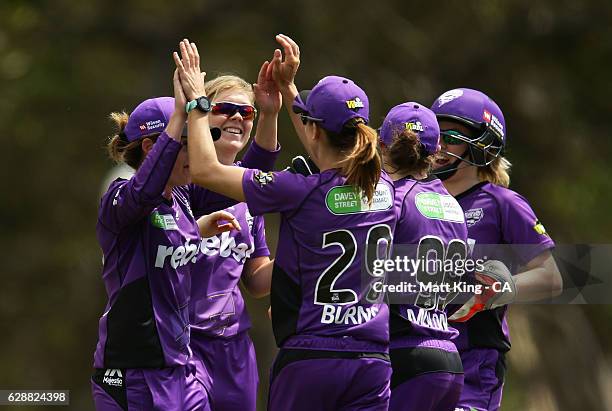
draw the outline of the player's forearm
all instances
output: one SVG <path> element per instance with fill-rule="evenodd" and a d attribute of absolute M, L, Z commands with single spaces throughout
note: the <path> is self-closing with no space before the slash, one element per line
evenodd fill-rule
<path fill-rule="evenodd" d="M 184 126 L 187 119 L 186 113 L 184 111 L 180 112 L 177 109 L 172 115 L 169 120 L 167 125 L 165 131 L 171 138 L 179 142 L 181 141 L 181 137 Z"/>
<path fill-rule="evenodd" d="M 198 110 L 193 110 L 189 113 L 188 120 L 188 141 L 189 167 L 192 178 L 196 183 L 208 188 L 206 184 L 207 178 L 211 173 L 219 164 L 210 131 L 208 119 L 207 115 Z"/>
<path fill-rule="evenodd" d="M 267 114 L 262 112 L 259 118 L 256 131 L 255 138 L 256 143 L 262 148 L 271 152 L 276 150 L 278 145 L 277 136 L 278 113 L 269 113 Z"/>
<path fill-rule="evenodd" d="M 528 270 L 514 276 L 515 283 L 517 291 L 517 298 L 514 302 L 531 302 L 554 297 L 559 295 L 562 291 L 563 287 L 563 283 L 561 275 L 552 256 L 549 252 L 548 255 L 543 257 L 537 265 L 533 264 L 528 265 Z"/>
<path fill-rule="evenodd" d="M 197 110 L 192 110 L 188 117 L 188 141 L 189 167 L 193 183 L 239 201 L 244 201 L 244 193 L 242 187 L 242 176 L 244 173 L 244 168 L 222 165 L 217 159 L 212 138 L 210 134 L 210 130 L 207 116 L 203 113 Z"/>
<path fill-rule="evenodd" d="M 294 83 L 289 86 L 284 87 L 281 91 L 283 102 L 287 110 L 289 116 L 296 132 L 301 142 L 305 146 L 306 138 L 304 126 L 300 117 L 300 116 L 293 111 L 293 103 L 295 99 L 298 94 L 298 90 Z"/>
<path fill-rule="evenodd" d="M 269 295 L 271 287 L 271 282 L 273 267 L 273 260 L 271 260 L 267 257 L 261 257 L 261 263 L 257 264 L 257 267 L 252 268 L 250 267 L 245 267 L 245 269 L 249 270 L 243 278 L 244 285 L 249 293 L 256 298 L 260 298 Z"/>

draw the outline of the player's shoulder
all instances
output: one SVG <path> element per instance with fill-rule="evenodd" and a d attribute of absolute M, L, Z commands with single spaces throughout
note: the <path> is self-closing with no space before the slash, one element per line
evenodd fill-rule
<path fill-rule="evenodd" d="M 101 198 L 101 204 L 105 204 L 108 200 L 114 198 L 120 194 L 121 188 L 130 180 L 120 177 L 110 182 L 110 183 L 106 191 Z"/>
<path fill-rule="evenodd" d="M 485 195 L 489 196 L 497 202 L 499 206 L 503 208 L 510 207 L 521 204 L 529 205 L 528 200 L 523 196 L 515 191 L 503 186 L 498 185 L 491 183 L 487 182 L 480 187 L 480 189 Z"/>
<path fill-rule="evenodd" d="M 304 175 L 296 172 L 290 169 L 284 169 L 286 170 L 274 171 L 270 171 L 254 170 L 253 175 L 254 180 L 260 183 L 287 182 L 299 184 L 301 186 L 314 186 L 320 183 L 322 176 L 326 176 L 330 173 L 325 172 L 318 174 Z"/>
<path fill-rule="evenodd" d="M 431 175 L 424 179 L 417 180 L 409 176 L 395 182 L 396 193 L 405 197 L 414 197 L 421 193 L 435 193 L 439 195 L 451 196 L 441 181 L 435 176 Z"/>

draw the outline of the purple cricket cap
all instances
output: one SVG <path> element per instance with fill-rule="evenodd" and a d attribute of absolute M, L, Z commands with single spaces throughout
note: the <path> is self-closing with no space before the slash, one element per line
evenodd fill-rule
<path fill-rule="evenodd" d="M 477 129 L 483 129 L 489 126 L 505 145 L 506 135 L 506 129 L 504 117 L 502 112 L 498 105 L 489 97 L 480 91 L 467 88 L 458 88 L 447 91 L 436 99 L 431 108 L 440 121 L 445 119 L 458 121 Z"/>
<path fill-rule="evenodd" d="M 430 109 L 416 102 L 406 102 L 392 108 L 386 116 L 380 129 L 380 139 L 385 145 L 390 146 L 393 141 L 394 136 L 402 133 L 406 130 L 413 131 L 418 137 L 420 142 L 428 154 L 432 154 L 439 150 L 439 146 L 440 130 L 436 116 Z"/>
<path fill-rule="evenodd" d="M 362 118 L 367 125 L 369 118 L 369 101 L 365 91 L 355 84 L 352 80 L 337 76 L 327 76 L 320 80 L 312 90 L 305 90 L 299 93 L 293 104 L 293 112 L 302 113 L 320 122 L 321 127 L 332 132 L 340 133 L 348 120 L 358 117 Z"/>
<path fill-rule="evenodd" d="M 143 101 L 132 111 L 125 127 L 124 132 L 128 141 L 132 142 L 144 136 L 155 133 L 161 133 L 166 127 L 170 118 L 174 111 L 175 107 L 175 102 L 173 97 L 158 97 Z"/>

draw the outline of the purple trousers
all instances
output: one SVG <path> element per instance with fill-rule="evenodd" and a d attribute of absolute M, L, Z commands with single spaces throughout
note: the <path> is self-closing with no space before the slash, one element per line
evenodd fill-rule
<path fill-rule="evenodd" d="M 484 349 L 477 348 L 460 352 L 465 374 L 464 385 L 457 408 L 458 410 L 473 411 L 496 411 L 500 409 L 505 371 L 505 355 L 494 349 Z"/>
<path fill-rule="evenodd" d="M 463 369 L 460 356 L 455 347 L 450 341 L 443 340 L 423 339 L 423 341 L 415 346 L 398 347 L 397 341 L 392 341 L 392 348 L 390 354 L 393 371 L 391 382 L 391 390 L 390 411 L 454 411 L 459 399 L 463 385 Z"/>
<path fill-rule="evenodd" d="M 191 365 L 157 369 L 96 369 L 92 378 L 92 390 L 96 411 L 143 411 L 147 410 L 172 411 L 210 411 L 207 393 L 202 383 L 196 378 L 195 367 Z"/>
<path fill-rule="evenodd" d="M 209 389 L 211 407 L 212 411 L 256 411 L 257 391 L 259 381 L 255 351 L 252 341 L 246 331 L 231 338 L 211 338 L 192 332 L 190 343 L 194 354 L 193 358 L 197 365 L 198 375 L 204 372 L 203 380 L 208 374 L 211 382 Z"/>
<path fill-rule="evenodd" d="M 445 372 L 424 373 L 407 381 L 392 389 L 389 411 L 455 411 L 460 396 L 463 383 L 463 374 L 457 374 Z"/>
<path fill-rule="evenodd" d="M 390 393 L 391 366 L 387 354 L 356 353 L 287 349 L 281 349 L 275 361 L 272 372 L 268 411 L 387 411 Z"/>

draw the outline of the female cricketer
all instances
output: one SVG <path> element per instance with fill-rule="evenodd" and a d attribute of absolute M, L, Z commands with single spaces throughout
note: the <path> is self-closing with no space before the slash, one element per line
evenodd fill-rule
<path fill-rule="evenodd" d="M 464 87 L 446 91 L 435 100 L 431 108 L 438 118 L 442 136 L 442 150 L 434 165 L 436 174 L 443 180 L 445 186 L 463 208 L 468 228 L 468 236 L 473 246 L 472 257 L 487 260 L 485 270 L 475 275 L 483 285 L 504 284 L 495 291 L 476 295 L 451 317 L 460 334 L 455 342 L 460 353 L 465 373 L 464 386 L 458 406 L 461 410 L 495 411 L 500 407 L 505 370 L 505 353 L 511 348 L 506 319 L 507 305 L 513 302 L 528 302 L 558 295 L 562 288 L 562 279 L 551 253 L 554 244 L 525 198 L 508 188 L 510 163 L 502 156 L 506 142 L 506 125 L 502 111 L 494 101 L 482 92 Z"/>
<path fill-rule="evenodd" d="M 467 253 L 467 230 L 462 209 L 437 177 L 428 175 L 435 154 L 439 149 L 440 130 L 434 112 L 418 103 L 408 102 L 392 107 L 379 130 L 385 168 L 394 182 L 396 191 L 395 204 L 399 215 L 394 237 L 394 256 L 408 257 L 414 261 L 430 261 L 414 271 L 387 280 L 390 285 L 402 278 L 413 279 L 412 285 L 452 285 L 461 281 Z M 390 327 L 391 339 L 390 352 L 392 368 L 390 411 L 454 411 L 463 385 L 463 371 L 460 357 L 452 340 L 459 333 L 448 324 L 446 306 L 453 300 L 453 291 L 429 291 L 424 287 L 411 294 L 389 296 L 388 301 L 400 300 L 390 306 Z"/>
<path fill-rule="evenodd" d="M 390 368 L 388 357 L 388 310 L 386 305 L 363 302 L 368 287 L 361 286 L 361 267 L 366 255 L 376 254 L 357 245 L 369 245 L 377 249 L 383 244 L 389 244 L 396 219 L 393 203 L 394 191 L 392 182 L 381 171 L 381 162 L 377 152 L 377 134 L 368 125 L 368 99 L 364 92 L 349 79 L 333 76 L 325 77 L 309 92 L 298 97 L 293 81 L 280 81 L 282 73 L 295 72 L 299 63 L 299 50 L 284 38 L 288 59 L 282 63 L 278 49 L 273 61 L 277 84 L 284 98 L 294 94 L 292 117 L 304 122 L 299 135 L 322 173 L 309 177 L 285 171 L 271 173 L 221 164 L 217 159 L 210 137 L 208 114 L 209 103 L 199 67 L 199 56 L 195 45 L 185 40 L 180 45 L 181 57 L 174 55 L 184 91 L 194 106 L 188 114 L 190 169 L 194 183 L 241 201 L 245 201 L 254 215 L 273 212 L 281 213 L 279 244 L 273 274 L 271 295 L 273 328 L 280 351 L 272 369 L 269 410 L 339 410 L 343 409 L 384 410 L 388 407 Z"/>

